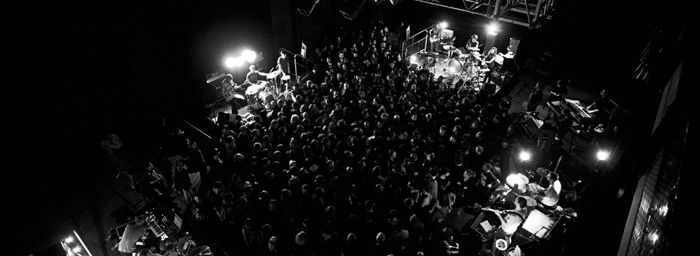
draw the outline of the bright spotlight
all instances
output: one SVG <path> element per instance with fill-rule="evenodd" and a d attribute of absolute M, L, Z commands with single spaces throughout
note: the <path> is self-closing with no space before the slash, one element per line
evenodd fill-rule
<path fill-rule="evenodd" d="M 438 26 L 440 29 L 444 29 L 448 27 L 448 26 L 447 22 L 443 21 L 439 23 Z"/>
<path fill-rule="evenodd" d="M 520 161 L 525 162 L 530 160 L 532 155 L 530 152 L 524 150 L 519 153 L 519 157 Z"/>
<path fill-rule="evenodd" d="M 610 153 L 609 151 L 603 150 L 599 150 L 596 155 L 596 156 L 599 161 L 605 161 L 609 159 Z"/>
<path fill-rule="evenodd" d="M 252 63 L 256 61 L 257 55 L 255 51 L 248 49 L 244 49 L 241 55 L 243 60 L 244 60 L 247 62 Z"/>
<path fill-rule="evenodd" d="M 63 240 L 67 243 L 72 243 L 74 240 L 72 236 L 70 236 L 66 238 Z"/>
<path fill-rule="evenodd" d="M 82 251 L 82 248 L 80 247 L 76 247 L 72 249 L 73 253 L 78 253 Z"/>
<path fill-rule="evenodd" d="M 418 58 L 417 57 L 416 55 L 412 55 L 409 57 L 410 63 L 416 63 Z"/>
<path fill-rule="evenodd" d="M 497 35 L 500 30 L 500 28 L 498 24 L 494 22 L 494 23 L 487 25 L 486 30 L 489 35 Z"/>
<path fill-rule="evenodd" d="M 243 58 L 227 57 L 224 63 L 227 68 L 233 68 L 242 66 L 244 62 Z"/>

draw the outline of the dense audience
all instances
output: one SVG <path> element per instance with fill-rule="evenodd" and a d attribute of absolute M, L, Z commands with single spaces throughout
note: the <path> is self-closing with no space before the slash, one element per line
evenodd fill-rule
<path fill-rule="evenodd" d="M 425 70 L 410 66 L 389 43 L 386 26 L 376 25 L 371 31 L 352 32 L 315 51 L 316 64 L 311 76 L 303 83 L 295 86 L 292 93 L 268 103 L 264 111 L 249 122 L 238 117 L 235 122 L 219 121 L 212 152 L 203 152 L 196 141 L 174 125 L 163 131 L 161 154 L 149 162 L 149 169 L 165 177 L 151 196 L 157 201 L 173 202 L 193 232 L 207 230 L 218 237 L 209 239 L 231 254 L 246 255 L 447 255 L 458 252 L 468 228 L 447 220 L 476 211 L 488 203 L 490 193 L 505 177 L 514 168 L 511 157 L 517 142 L 508 112 L 510 101 L 487 90 L 474 90 L 465 85 L 448 85 Z"/>

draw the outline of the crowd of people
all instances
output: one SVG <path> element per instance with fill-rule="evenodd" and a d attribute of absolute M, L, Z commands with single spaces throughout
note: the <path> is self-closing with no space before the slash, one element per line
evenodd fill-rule
<path fill-rule="evenodd" d="M 163 178 L 148 184 L 149 197 L 155 202 L 171 203 L 185 221 L 193 234 L 200 233 L 230 255 L 447 255 L 468 251 L 463 242 L 470 227 L 447 222 L 454 215 L 476 214 L 489 204 L 492 192 L 518 165 L 514 158 L 519 142 L 509 113 L 510 99 L 486 90 L 470 90 L 446 85 L 427 70 L 414 69 L 387 40 L 388 28 L 376 23 L 372 30 L 350 32 L 316 51 L 316 64 L 307 80 L 293 88 L 293 98 L 283 96 L 268 103 L 263 112 L 248 122 L 239 117 L 232 122 L 221 120 L 217 123 L 218 131 L 208 143 L 211 150 L 203 150 L 203 143 L 175 125 L 164 124 L 163 136 L 159 140 L 160 155 L 155 156 L 140 168 Z"/>

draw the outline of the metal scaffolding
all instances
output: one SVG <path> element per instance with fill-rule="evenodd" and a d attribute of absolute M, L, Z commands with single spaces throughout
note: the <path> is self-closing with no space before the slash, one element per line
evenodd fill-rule
<path fill-rule="evenodd" d="M 555 0 L 414 0 L 417 2 L 464 12 L 476 15 L 480 15 L 501 21 L 523 26 L 530 28 L 537 28 L 543 20 L 551 19 L 550 15 L 553 10 Z"/>

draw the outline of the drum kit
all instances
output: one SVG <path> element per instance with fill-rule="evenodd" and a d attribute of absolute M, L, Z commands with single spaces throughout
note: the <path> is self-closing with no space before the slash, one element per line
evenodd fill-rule
<path fill-rule="evenodd" d="M 268 86 L 268 82 L 263 81 L 256 84 L 252 84 L 246 89 L 245 93 L 248 104 L 256 108 L 267 103 L 272 100 L 273 94 L 270 90 L 272 89 Z"/>
<path fill-rule="evenodd" d="M 479 84 L 483 75 L 491 69 L 487 68 L 482 68 L 481 63 L 483 62 L 481 54 L 477 51 L 471 51 L 464 48 L 458 48 L 451 45 L 444 45 L 443 48 L 448 54 L 446 59 L 440 60 L 438 56 L 431 56 L 430 54 L 426 54 L 428 62 L 426 66 L 432 70 L 436 77 L 441 77 L 452 79 L 458 77 L 468 81 L 472 81 L 476 84 Z"/>

